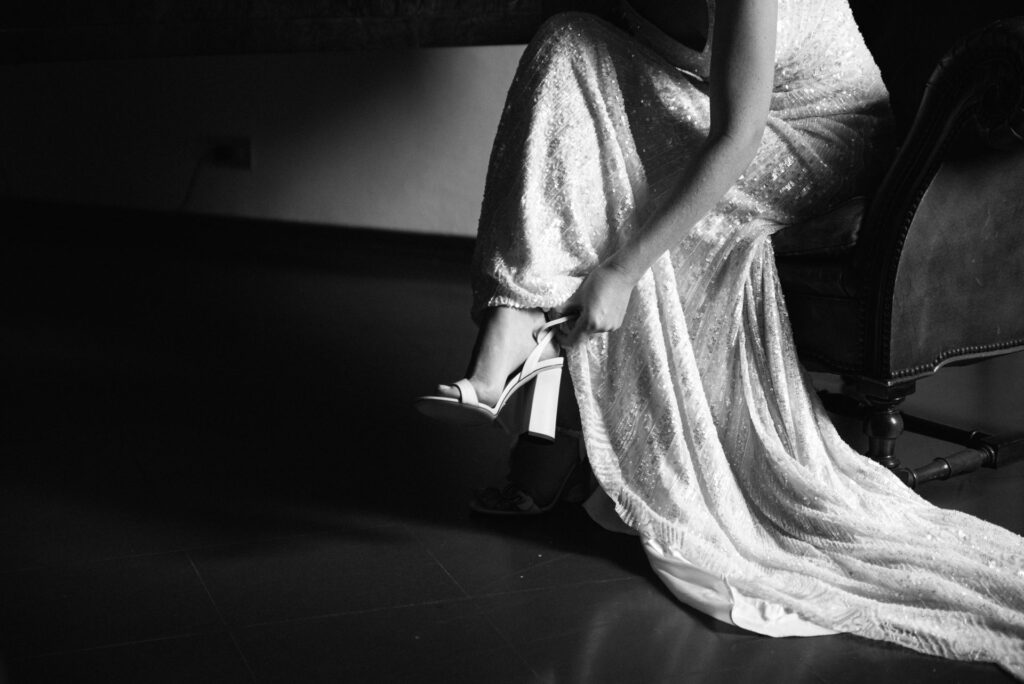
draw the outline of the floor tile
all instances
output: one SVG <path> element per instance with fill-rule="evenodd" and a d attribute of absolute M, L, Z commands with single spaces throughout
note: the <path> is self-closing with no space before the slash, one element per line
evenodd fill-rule
<path fill-rule="evenodd" d="M 519 683 L 533 681 L 532 673 L 481 614 L 474 603 L 465 600 L 429 605 L 388 609 L 314 619 L 270 624 L 239 629 L 238 641 L 260 682 L 496 682 Z"/>
<path fill-rule="evenodd" d="M 9 668 L 11 684 L 54 684 L 58 682 L 74 682 L 78 684 L 109 684 L 116 682 L 139 684 L 179 684 L 186 682 L 197 684 L 239 684 L 254 681 L 229 635 L 222 633 L 212 634 L 137 643 L 45 656 L 12 663 Z"/>
<path fill-rule="evenodd" d="M 175 553 L 119 559 L 3 574 L 0 584 L 0 648 L 10 660 L 38 654 L 208 631 L 219 626 L 220 620 L 186 554 Z"/>
<path fill-rule="evenodd" d="M 579 506 L 565 505 L 563 509 L 547 516 L 527 518 L 490 518 L 466 513 L 467 522 L 462 526 L 433 527 L 421 525 L 410 525 L 413 531 L 456 581 L 472 596 L 562 585 L 646 576 L 649 567 L 636 538 L 608 532 L 596 526 Z"/>
<path fill-rule="evenodd" d="M 725 626 L 676 603 L 653 576 L 635 540 L 596 529 L 578 507 L 564 506 L 544 518 L 497 520 L 471 515 L 465 506 L 474 489 L 501 481 L 508 439 L 496 430 L 465 431 L 428 421 L 414 412 L 410 399 L 462 374 L 474 335 L 467 284 L 468 250 L 403 251 L 403 240 L 349 242 L 342 232 L 325 231 L 313 245 L 303 227 L 242 229 L 215 239 L 205 222 L 186 228 L 174 217 L 160 234 L 131 222 L 107 233 L 60 234 L 48 243 L 35 228 L 3 255 L 3 277 L 20 296 L 7 307 L 0 339 L 0 649 L 13 681 L 246 681 L 247 674 L 216 610 L 221 609 L 260 681 L 563 682 L 851 683 L 1002 682 L 1010 679 L 992 666 L 951 662 L 848 636 L 772 640 Z M 919 414 L 961 422 L 963 394 L 973 403 L 961 426 L 999 431 L 1020 425 L 1019 357 L 985 371 L 945 369 L 906 401 Z M 958 508 L 1024 534 L 1024 463 L 921 487 L 921 495 L 939 506 Z M 906 434 L 897 446 L 901 458 L 916 465 L 955 447 Z M 859 421 L 840 421 L 850 440 L 863 445 Z M 60 223 L 78 225 L 78 209 L 60 214 Z"/>
<path fill-rule="evenodd" d="M 87 474 L 63 474 L 68 483 L 46 472 L 33 472 L 30 477 L 8 473 L 0 485 L 0 572 L 194 548 L 347 529 L 354 530 L 394 523 L 385 513 L 354 509 L 344 497 L 315 497 L 277 485 L 252 481 L 227 481 L 222 477 L 204 479 L 201 473 L 124 473 L 125 466 L 107 449 L 98 456 L 93 453 L 89 458 L 106 458 L 103 469 Z M 61 463 L 68 457 L 39 447 L 26 452 L 16 448 L 16 457 Z M 138 457 L 146 460 L 153 454 L 149 450 Z"/>
<path fill-rule="evenodd" d="M 465 595 L 403 526 L 391 525 L 360 531 L 342 530 L 330 535 L 322 534 L 203 549 L 194 553 L 195 562 L 215 601 L 229 623 L 240 625 L 461 598 Z"/>
<path fill-rule="evenodd" d="M 136 515 L 121 517 L 93 497 L 82 493 L 74 494 L 54 486 L 13 482 L 9 476 L 7 481 L 0 485 L 0 572 L 40 566 L 55 565 L 110 558 L 138 553 L 129 530 Z"/>
<path fill-rule="evenodd" d="M 677 603 L 658 586 L 643 578 L 554 588 L 480 598 L 488 617 L 541 676 L 544 682 L 648 682 L 699 671 L 728 660 L 754 637 L 747 632 L 715 622 Z"/>

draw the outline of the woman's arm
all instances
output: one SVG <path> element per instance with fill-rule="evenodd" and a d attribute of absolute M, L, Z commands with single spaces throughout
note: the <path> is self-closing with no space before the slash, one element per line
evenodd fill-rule
<path fill-rule="evenodd" d="M 748 166 L 758 149 L 768 116 L 773 83 L 776 30 L 777 0 L 717 0 L 714 28 L 710 83 L 710 132 L 705 144 L 690 161 L 674 190 L 654 211 L 643 227 L 586 278 L 578 291 L 560 310 L 580 315 L 562 342 L 571 346 L 583 335 L 616 329 L 621 324 L 632 289 L 659 256 L 679 242 L 683 234 L 712 209 Z"/>
<path fill-rule="evenodd" d="M 750 163 L 760 143 L 768 115 L 773 81 L 777 2 L 764 0 L 717 0 L 710 82 L 710 133 L 705 145 L 691 161 L 675 189 L 632 240 L 620 248 L 608 262 L 637 281 L 661 254 L 678 243 L 682 234 L 712 209 Z"/>

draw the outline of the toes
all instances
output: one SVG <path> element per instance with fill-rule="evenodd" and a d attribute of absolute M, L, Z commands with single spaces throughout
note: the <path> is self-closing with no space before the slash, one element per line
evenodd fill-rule
<path fill-rule="evenodd" d="M 439 396 L 459 399 L 461 394 L 456 386 L 447 384 L 441 384 L 437 386 L 437 393 Z"/>

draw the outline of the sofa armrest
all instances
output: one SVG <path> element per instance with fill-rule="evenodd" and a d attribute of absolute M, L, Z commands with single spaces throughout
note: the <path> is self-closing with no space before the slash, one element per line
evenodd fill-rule
<path fill-rule="evenodd" d="M 970 154 L 989 147 L 1004 148 L 1024 144 L 1024 16 L 993 23 L 963 39 L 938 63 L 929 80 L 915 119 L 894 160 L 874 196 L 865 219 L 867 233 L 862 235 L 861 245 L 866 259 L 874 262 L 879 255 L 870 253 L 881 247 L 879 231 L 889 234 L 896 228 L 908 226 L 916 206 L 942 161 L 952 155 Z"/>
<path fill-rule="evenodd" d="M 868 207 L 853 258 L 860 280 L 858 290 L 863 298 L 862 323 L 866 329 L 887 327 L 902 250 L 919 204 L 936 173 L 946 160 L 977 155 L 989 150 L 1024 146 L 1024 17 L 1015 17 L 990 24 L 963 39 L 940 61 L 929 80 L 919 108 L 910 130 Z M 868 351 L 878 362 L 888 355 L 886 347 Z M 885 335 L 869 334 L 869 338 L 886 345 Z"/>

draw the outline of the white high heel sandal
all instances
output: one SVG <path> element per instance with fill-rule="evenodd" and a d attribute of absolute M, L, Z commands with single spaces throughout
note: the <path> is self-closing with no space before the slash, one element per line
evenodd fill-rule
<path fill-rule="evenodd" d="M 478 426 L 498 422 L 508 432 L 517 432 L 554 442 L 558 400 L 564 360 L 561 356 L 541 361 L 540 356 L 554 335 L 554 328 L 570 319 L 563 316 L 544 323 L 535 337 L 537 344 L 517 372 L 510 377 L 493 408 L 481 403 L 469 379 L 458 380 L 454 385 L 460 391 L 460 397 L 424 396 L 415 399 L 415 406 L 422 413 L 432 418 L 464 426 Z M 509 404 L 520 388 L 526 390 L 523 401 L 514 407 Z"/>

